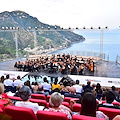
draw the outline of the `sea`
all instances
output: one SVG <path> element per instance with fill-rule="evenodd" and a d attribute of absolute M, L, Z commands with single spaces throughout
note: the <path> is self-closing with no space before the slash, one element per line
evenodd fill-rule
<path fill-rule="evenodd" d="M 76 32 L 74 33 L 81 35 L 85 38 L 85 41 L 77 43 L 72 44 L 71 46 L 65 49 L 59 50 L 55 52 L 56 54 L 59 53 L 63 53 L 67 51 L 79 51 L 83 52 L 81 51 L 92 52 L 96 52 L 101 53 L 101 50 L 103 54 L 104 53 L 106 57 L 105 58 L 105 59 L 109 59 L 109 61 L 116 61 L 117 54 L 119 57 L 120 55 L 120 29 L 100 29 L 102 30 L 97 29 L 97 30 L 90 29 L 88 30 L 75 30 L 72 32 Z"/>

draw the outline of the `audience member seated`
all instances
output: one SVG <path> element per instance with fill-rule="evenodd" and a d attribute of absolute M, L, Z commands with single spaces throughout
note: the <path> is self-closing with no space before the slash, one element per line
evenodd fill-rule
<path fill-rule="evenodd" d="M 68 81 L 66 79 L 63 81 L 63 85 L 61 85 L 61 95 L 63 93 L 64 96 L 64 93 L 69 92 L 70 88 L 70 86 L 68 86 Z"/>
<path fill-rule="evenodd" d="M 76 84 L 72 86 L 76 89 L 76 93 L 82 93 L 83 91 L 82 85 L 81 87 L 79 84 L 79 80 L 76 80 Z"/>
<path fill-rule="evenodd" d="M 39 103 L 33 103 L 29 101 L 29 99 L 31 95 L 31 91 L 29 87 L 27 86 L 23 86 L 19 91 L 21 99 L 23 100 L 21 101 L 17 101 L 15 104 L 15 106 L 22 107 L 24 107 L 30 108 L 34 111 L 35 115 L 40 108 L 38 104 Z"/>
<path fill-rule="evenodd" d="M 4 76 L 1 76 L 0 81 L 2 84 L 4 82 L 5 78 Z"/>
<path fill-rule="evenodd" d="M 8 98 L 7 94 L 4 93 L 4 84 L 2 83 L 0 83 L 0 102 L 3 102 L 4 106 L 4 107 L 8 105 L 13 105 L 12 101 L 9 99 Z"/>
<path fill-rule="evenodd" d="M 32 93 L 33 93 L 33 89 L 29 80 L 28 79 L 25 83 L 24 81 L 24 85 L 29 87 Z"/>
<path fill-rule="evenodd" d="M 52 85 L 52 92 L 53 92 L 56 90 L 54 89 L 58 89 L 60 92 L 61 88 L 60 84 L 58 84 L 58 78 L 55 78 L 54 84 L 53 82 Z"/>
<path fill-rule="evenodd" d="M 91 82 L 89 81 L 88 81 L 86 86 L 83 87 L 84 92 L 91 92 L 93 89 L 94 88 L 90 86 Z"/>
<path fill-rule="evenodd" d="M 16 87 L 17 87 L 18 84 L 23 85 L 24 85 L 24 84 L 19 75 L 18 75 L 16 80 L 13 82 L 13 86 Z"/>
<path fill-rule="evenodd" d="M 3 83 L 5 87 L 5 92 L 10 92 L 8 91 L 15 92 L 13 84 L 13 80 L 11 80 L 9 74 L 8 75 L 7 73 L 6 78 Z"/>
<path fill-rule="evenodd" d="M 98 83 L 97 83 L 95 91 L 98 93 L 96 94 L 102 94 L 102 92 L 101 85 Z"/>
<path fill-rule="evenodd" d="M 45 96 L 49 95 L 49 92 L 45 92 L 43 88 L 43 85 L 40 84 L 38 88 L 38 91 L 34 91 L 35 94 L 44 94 Z"/>
<path fill-rule="evenodd" d="M 119 92 L 117 91 L 115 86 L 112 86 L 111 89 L 112 92 L 115 96 L 115 100 L 117 100 L 118 102 L 119 98 Z"/>
<path fill-rule="evenodd" d="M 111 91 L 107 91 L 106 93 L 106 97 L 105 98 L 106 102 L 102 104 L 98 104 L 98 109 L 100 107 L 104 107 L 113 108 L 120 109 L 119 106 L 114 105 L 111 103 L 115 100 L 115 96 Z"/>
<path fill-rule="evenodd" d="M 44 82 L 42 83 L 44 91 L 45 92 L 50 92 L 51 90 L 51 86 L 48 82 L 47 78 L 45 76 L 43 79 Z"/>
<path fill-rule="evenodd" d="M 38 82 L 36 82 L 38 81 L 34 82 L 34 86 L 31 88 L 33 88 L 33 92 L 34 94 L 37 90 L 38 92 Z"/>
<path fill-rule="evenodd" d="M 80 94 L 76 94 L 76 90 L 73 86 L 72 88 L 71 86 L 70 91 L 69 93 L 65 93 L 64 96 L 67 97 L 75 98 L 79 98 L 79 101 L 78 101 L 80 104 L 81 96 Z"/>
<path fill-rule="evenodd" d="M 18 84 L 16 88 L 16 92 L 15 92 L 14 96 L 19 97 L 20 97 L 20 95 L 19 91 L 23 86 L 20 84 Z"/>
<path fill-rule="evenodd" d="M 104 114 L 104 113 L 100 111 L 96 111 L 97 106 L 96 99 L 96 98 L 92 92 L 86 92 L 82 98 L 81 101 L 81 108 L 80 115 L 92 116 L 93 117 L 102 118 L 106 120 L 109 118 Z M 72 99 L 71 102 L 74 103 L 75 103 L 74 99 Z"/>
<path fill-rule="evenodd" d="M 73 119 L 72 118 L 71 113 L 73 112 L 70 112 L 69 108 L 66 107 L 62 105 L 63 106 L 61 106 L 63 99 L 61 94 L 57 92 L 54 92 L 51 96 L 49 102 L 51 107 L 49 109 L 45 109 L 45 111 L 59 112 L 64 113 L 66 114 L 69 120 Z"/>

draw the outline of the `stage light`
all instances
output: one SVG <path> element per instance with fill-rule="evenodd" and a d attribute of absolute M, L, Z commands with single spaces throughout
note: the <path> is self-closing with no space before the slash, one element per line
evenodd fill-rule
<path fill-rule="evenodd" d="M 100 25 L 98 28 L 99 29 L 101 29 Z"/>
<path fill-rule="evenodd" d="M 14 30 L 17 28 L 13 27 L 13 31 Z"/>
<path fill-rule="evenodd" d="M 45 27 L 41 27 L 42 31 L 44 28 Z"/>
<path fill-rule="evenodd" d="M 61 29 L 63 30 L 65 28 L 62 27 Z"/>
<path fill-rule="evenodd" d="M 10 30 L 12 30 L 12 27 L 10 27 Z"/>
<path fill-rule="evenodd" d="M 78 29 L 78 27 L 75 28 Z"/>
<path fill-rule="evenodd" d="M 108 29 L 108 26 L 106 26 L 105 29 Z"/>
<path fill-rule="evenodd" d="M 8 27 L 6 27 L 6 30 L 8 30 Z"/>
<path fill-rule="evenodd" d="M 57 29 L 56 25 L 55 28 L 56 29 Z"/>
<path fill-rule="evenodd" d="M 70 27 L 67 29 L 71 29 L 71 27 Z"/>
<path fill-rule="evenodd" d="M 5 30 L 5 27 L 2 27 L 2 30 Z"/>
<path fill-rule="evenodd" d="M 48 27 L 48 30 L 50 30 L 50 27 Z"/>
<path fill-rule="evenodd" d="M 33 28 L 29 27 L 27 28 L 30 30 Z"/>
<path fill-rule="evenodd" d="M 89 29 L 93 29 L 93 27 L 92 27 Z"/>
<path fill-rule="evenodd" d="M 19 30 L 19 27 L 15 28 L 18 30 Z"/>
<path fill-rule="evenodd" d="M 35 30 L 37 30 L 37 27 L 35 27 Z"/>
<path fill-rule="evenodd" d="M 86 29 L 84 26 L 83 29 Z"/>

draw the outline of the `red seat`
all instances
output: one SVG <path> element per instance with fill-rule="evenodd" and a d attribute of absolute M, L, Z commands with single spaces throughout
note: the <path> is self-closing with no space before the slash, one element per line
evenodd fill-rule
<path fill-rule="evenodd" d="M 79 98 L 76 98 L 66 97 L 65 96 L 64 101 L 69 103 L 70 105 L 70 100 L 72 99 L 79 100 Z"/>
<path fill-rule="evenodd" d="M 19 97 L 13 96 L 8 96 L 9 99 L 18 101 L 22 101 L 23 100 Z"/>
<path fill-rule="evenodd" d="M 47 102 L 49 102 L 50 96 L 52 95 L 47 95 Z"/>
<path fill-rule="evenodd" d="M 79 104 L 75 103 L 74 105 L 73 103 L 73 112 L 80 112 L 81 110 L 81 104 Z"/>
<path fill-rule="evenodd" d="M 5 109 L 6 114 L 12 117 L 12 120 L 37 120 L 37 118 L 32 109 L 23 107 L 11 106 L 6 106 Z"/>
<path fill-rule="evenodd" d="M 41 111 L 40 109 L 37 113 L 37 116 L 38 120 L 68 120 L 67 115 L 64 113 L 57 112 L 45 111 Z"/>
<path fill-rule="evenodd" d="M 38 99 L 46 100 L 46 98 L 44 94 L 31 94 L 31 98 Z"/>
<path fill-rule="evenodd" d="M 94 117 L 81 115 L 73 115 L 72 118 L 72 120 L 105 120 L 103 119 Z"/>
<path fill-rule="evenodd" d="M 38 103 L 39 106 L 45 106 L 47 109 L 47 101 L 45 100 L 36 99 L 30 98 L 29 101 L 34 103 Z"/>
<path fill-rule="evenodd" d="M 109 117 L 109 120 L 112 120 L 116 115 L 120 115 L 120 110 L 119 109 L 109 108 L 103 107 L 99 107 L 98 110 L 101 111 Z"/>
<path fill-rule="evenodd" d="M 63 105 L 67 107 L 70 108 L 70 106 L 68 102 L 62 102 L 62 106 Z"/>

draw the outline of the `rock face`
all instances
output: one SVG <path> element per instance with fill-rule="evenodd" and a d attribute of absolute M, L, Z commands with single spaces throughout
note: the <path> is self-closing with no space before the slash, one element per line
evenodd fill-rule
<path fill-rule="evenodd" d="M 30 47 L 28 48 L 33 49 L 36 45 L 36 48 L 39 52 L 39 50 L 52 49 L 57 49 L 63 47 L 67 47 L 71 45 L 71 43 L 79 42 L 84 40 L 86 39 L 82 36 L 74 33 L 75 32 L 63 30 L 60 26 L 52 26 L 41 22 L 35 17 L 33 17 L 26 13 L 22 11 L 14 11 L 10 12 L 6 11 L 1 13 L 0 14 L 0 54 L 8 54 L 13 57 L 15 56 L 15 32 L 11 30 L 12 31 L 8 30 L 7 32 L 7 29 L 15 29 L 12 27 L 19 28 L 19 30 L 17 30 L 17 35 L 19 52 L 23 53 L 21 54 L 26 54 L 24 53 L 24 49 Z M 42 29 L 47 29 L 48 30 L 48 28 L 49 28 L 54 31 L 46 31 L 44 30 L 42 32 Z M 36 39 L 36 44 L 34 40 L 34 39 Z M 30 30 L 29 28 L 31 27 L 32 29 Z M 35 27 L 37 27 L 36 31 L 35 28 Z M 60 30 L 62 31 L 59 31 Z"/>

